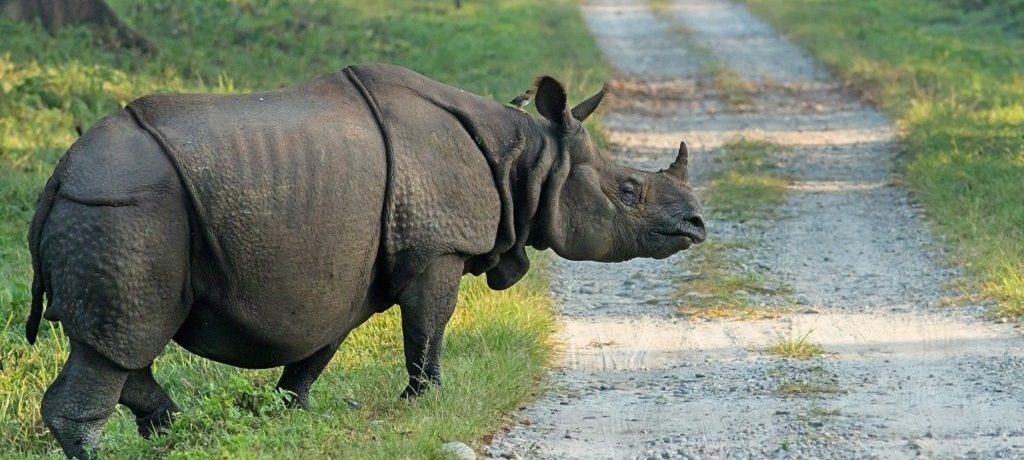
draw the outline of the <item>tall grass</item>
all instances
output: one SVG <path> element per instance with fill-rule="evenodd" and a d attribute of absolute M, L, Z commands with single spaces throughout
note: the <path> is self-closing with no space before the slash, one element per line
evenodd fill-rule
<path fill-rule="evenodd" d="M 28 347 L 22 334 L 29 301 L 30 266 L 24 238 L 38 192 L 57 159 L 76 137 L 75 126 L 87 127 L 144 93 L 173 91 L 229 93 L 280 87 L 361 62 L 389 62 L 403 65 L 467 90 L 505 100 L 523 92 L 541 72 L 563 76 L 576 100 L 597 89 L 604 74 L 602 62 L 572 0 L 473 1 L 456 10 L 450 1 L 390 0 L 376 2 L 252 0 L 188 0 L 140 2 L 110 0 L 122 17 L 161 49 L 156 57 L 109 47 L 89 28 L 68 28 L 51 38 L 37 25 L 0 21 L 0 212 L 0 458 L 56 455 L 57 446 L 38 419 L 38 401 L 67 355 L 66 342 L 59 329 L 44 325 L 38 346 Z M 114 458 L 186 457 L 191 458 L 228 457 L 371 458 L 434 457 L 441 442 L 455 439 L 472 443 L 499 424 L 501 415 L 535 392 L 548 354 L 552 319 L 543 279 L 535 274 L 508 292 L 492 293 L 478 280 L 467 278 L 445 345 L 445 387 L 410 403 L 396 398 L 405 382 L 398 315 L 394 311 L 378 316 L 352 334 L 313 390 L 311 411 L 284 410 L 271 387 L 278 371 L 245 371 L 203 360 L 172 346 L 156 362 L 155 371 L 184 411 L 169 434 L 150 440 L 138 439 L 129 413 L 121 411 L 108 424 L 103 453 Z"/>

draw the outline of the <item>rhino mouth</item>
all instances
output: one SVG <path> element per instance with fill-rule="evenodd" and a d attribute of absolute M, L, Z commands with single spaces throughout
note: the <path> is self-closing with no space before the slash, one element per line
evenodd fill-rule
<path fill-rule="evenodd" d="M 703 242 L 706 238 L 706 233 L 703 231 L 695 227 L 691 228 L 688 226 L 678 228 L 662 230 L 656 230 L 653 232 L 665 238 L 676 239 L 685 239 L 687 243 L 686 246 Z"/>
<path fill-rule="evenodd" d="M 666 233 L 656 232 L 657 235 L 661 237 L 662 240 L 666 242 L 665 247 L 671 251 L 670 255 L 675 252 L 688 249 L 694 244 L 694 240 L 693 235 L 678 233 Z"/>
<path fill-rule="evenodd" d="M 672 230 L 654 230 L 650 232 L 658 243 L 654 243 L 655 249 L 650 256 L 655 259 L 664 259 L 680 251 L 686 250 L 695 244 L 703 241 L 704 237 L 695 229 L 674 229 Z"/>

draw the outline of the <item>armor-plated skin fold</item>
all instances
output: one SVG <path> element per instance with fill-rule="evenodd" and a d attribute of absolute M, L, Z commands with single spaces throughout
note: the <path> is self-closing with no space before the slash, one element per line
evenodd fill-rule
<path fill-rule="evenodd" d="M 177 407 L 150 374 L 151 362 L 172 339 L 196 354 L 227 364 L 249 368 L 285 367 L 278 386 L 295 394 L 291 404 L 305 408 L 310 387 L 351 330 L 376 313 L 400 304 L 409 384 L 401 396 L 413 397 L 440 381 L 440 349 L 445 327 L 454 309 L 462 274 L 486 274 L 489 287 L 502 290 L 518 282 L 530 267 L 525 247 L 548 248 L 571 260 L 621 261 L 636 257 L 666 257 L 706 238 L 699 204 L 687 182 L 685 145 L 671 168 L 658 172 L 639 171 L 615 164 L 595 147 L 581 123 L 600 104 L 605 90 L 569 109 L 563 86 L 550 76 L 537 79 L 535 100 L 541 118 L 437 82 L 404 68 L 386 65 L 358 65 L 290 88 L 243 95 L 157 95 L 140 98 L 87 131 L 64 155 L 44 189 L 28 235 L 34 273 L 32 310 L 27 327 L 28 340 L 35 341 L 40 317 L 61 322 L 71 343 L 71 356 L 43 399 L 43 418 L 68 455 L 83 458 L 97 445 L 103 422 L 119 401 L 133 411 L 144 436 L 166 427 Z"/>

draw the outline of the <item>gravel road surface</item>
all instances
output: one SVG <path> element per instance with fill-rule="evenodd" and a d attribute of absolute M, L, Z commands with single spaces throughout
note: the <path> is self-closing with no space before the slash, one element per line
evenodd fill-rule
<path fill-rule="evenodd" d="M 488 456 L 510 458 L 884 458 L 1024 458 L 1024 338 L 1015 327 L 982 318 L 987 305 L 942 306 L 958 273 L 947 265 L 942 243 L 929 234 L 920 211 L 896 179 L 897 131 L 886 117 L 858 100 L 811 57 L 737 3 L 715 0 L 676 0 L 659 9 L 637 0 L 588 0 L 583 7 L 588 24 L 617 75 L 605 120 L 618 160 L 650 170 L 668 166 L 681 139 L 691 146 L 694 181 L 699 188 L 722 144 L 738 138 L 763 139 L 787 146 L 772 157 L 779 173 L 792 180 L 788 200 L 771 223 L 710 221 L 710 239 L 744 239 L 757 244 L 739 255 L 745 267 L 792 288 L 786 315 L 765 321 L 689 320 L 678 316 L 680 275 L 699 271 L 684 252 L 664 261 L 638 260 L 620 264 L 553 262 L 553 292 L 561 314 L 561 366 L 552 372 L 551 389 L 535 403 L 519 411 L 485 451 Z M 709 57 L 756 89 L 750 101 L 738 105 L 727 101 L 703 70 Z M 828 354 L 806 361 L 778 358 L 762 351 L 771 341 L 805 334 Z"/>

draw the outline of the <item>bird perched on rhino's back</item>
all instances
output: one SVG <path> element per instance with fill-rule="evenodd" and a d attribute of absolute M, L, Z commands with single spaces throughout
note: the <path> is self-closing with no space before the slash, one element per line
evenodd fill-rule
<path fill-rule="evenodd" d="M 521 94 L 510 101 L 508 104 L 519 109 L 523 111 L 530 102 L 533 96 L 533 88 L 527 90 Z"/>
<path fill-rule="evenodd" d="M 236 95 L 159 95 L 140 98 L 85 132 L 63 157 L 44 189 L 28 235 L 34 275 L 27 337 L 34 343 L 47 297 L 46 319 L 61 322 L 71 345 L 68 361 L 41 401 L 42 418 L 68 455 L 85 458 L 101 436 L 102 426 L 118 401 L 131 409 L 144 436 L 168 426 L 177 406 L 151 375 L 152 361 L 172 339 L 195 354 L 232 365 L 252 368 L 285 367 L 277 387 L 295 394 L 290 403 L 304 408 L 311 386 L 349 332 L 375 313 L 400 305 L 408 382 L 401 396 L 412 397 L 439 383 L 442 336 L 455 305 L 462 274 L 485 274 L 490 287 L 504 290 L 518 281 L 530 266 L 525 247 L 550 248 L 566 259 L 613 262 L 638 257 L 664 258 L 706 238 L 699 203 L 688 184 L 685 145 L 669 168 L 650 173 L 618 165 L 598 150 L 581 123 L 599 106 L 604 90 L 570 109 L 563 85 L 550 76 L 537 79 L 535 104 L 542 119 L 432 80 L 401 67 L 362 64 L 296 86 L 263 93 Z"/>

